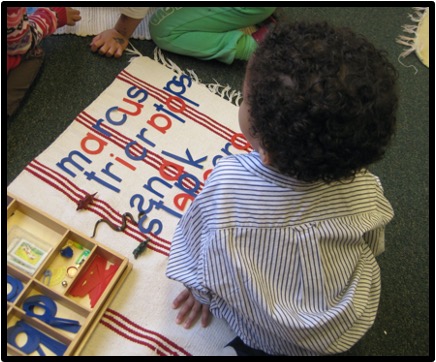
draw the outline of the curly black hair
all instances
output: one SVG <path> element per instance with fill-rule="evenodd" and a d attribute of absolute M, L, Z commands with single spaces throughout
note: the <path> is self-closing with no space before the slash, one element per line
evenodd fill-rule
<path fill-rule="evenodd" d="M 268 153 L 270 164 L 281 172 L 302 181 L 313 182 L 318 181 L 331 182 L 353 178 L 357 172 L 366 170 L 368 166 L 382 158 L 395 131 L 397 105 L 398 101 L 396 90 L 397 71 L 388 60 L 385 52 L 378 50 L 362 36 L 357 35 L 347 28 L 334 28 L 325 23 L 297 23 L 280 25 L 271 31 L 255 52 L 247 66 L 246 83 L 248 90 L 246 100 L 250 108 L 250 122 L 252 135 L 258 138 L 263 149 Z"/>

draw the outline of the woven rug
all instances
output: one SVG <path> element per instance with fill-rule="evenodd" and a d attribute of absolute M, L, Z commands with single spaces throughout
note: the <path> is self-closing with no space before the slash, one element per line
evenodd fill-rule
<path fill-rule="evenodd" d="M 121 7 L 73 7 L 80 11 L 82 19 L 73 26 L 69 26 L 67 25 L 59 29 L 54 33 L 55 35 L 68 34 L 72 34 L 80 36 L 90 36 L 99 34 L 103 31 L 114 27 L 120 15 Z M 135 39 L 145 39 L 150 40 L 151 38 L 148 27 L 148 23 L 156 8 L 150 8 L 148 13 L 135 30 L 131 37 Z"/>
<path fill-rule="evenodd" d="M 420 61 L 428 68 L 429 66 L 429 27 L 430 17 L 429 8 L 415 7 L 413 14 L 409 14 L 409 17 L 412 22 L 412 24 L 403 25 L 403 31 L 408 35 L 399 35 L 396 40 L 397 43 L 408 46 L 400 55 L 399 58 L 404 58 L 414 52 Z M 411 65 L 405 67 L 415 67 L 415 74 L 417 71 L 416 66 Z"/>
<path fill-rule="evenodd" d="M 118 225 L 122 225 L 122 215 L 128 211 L 137 218 L 140 211 L 145 212 L 137 226 L 127 218 L 127 228 L 121 232 L 113 231 L 105 222 L 98 225 L 95 240 L 129 258 L 133 265 L 133 269 L 101 320 L 83 351 L 83 355 L 216 355 L 235 336 L 224 321 L 215 318 L 209 327 L 203 329 L 199 324 L 188 330 L 174 323 L 177 312 L 171 308 L 171 303 L 184 286 L 166 278 L 165 271 L 173 233 L 177 222 L 201 189 L 209 173 L 219 159 L 228 154 L 251 151 L 239 131 L 237 106 L 210 91 L 206 86 L 197 82 L 170 63 L 173 69 L 150 58 L 141 56 L 134 58 L 106 90 L 76 117 L 68 128 L 43 152 L 30 163 L 8 187 L 8 191 L 85 234 L 91 236 L 97 221 L 103 217 Z M 79 201 L 87 195 L 97 193 L 94 202 L 85 209 L 76 211 Z M 150 238 L 147 249 L 135 259 L 132 252 L 146 237 Z"/>
<path fill-rule="evenodd" d="M 103 31 L 114 27 L 120 15 L 121 11 L 121 7 L 73 7 L 80 11 L 82 19 L 73 26 L 65 26 L 56 30 L 55 35 L 70 34 L 81 36 L 95 36 Z M 159 8 L 155 7 L 150 7 L 148 12 L 144 18 L 139 24 L 132 35 L 131 38 L 143 40 L 151 40 L 151 37 L 149 29 L 149 22 L 151 18 Z M 245 33 L 250 34 L 257 30 L 255 25 L 240 29 Z"/>

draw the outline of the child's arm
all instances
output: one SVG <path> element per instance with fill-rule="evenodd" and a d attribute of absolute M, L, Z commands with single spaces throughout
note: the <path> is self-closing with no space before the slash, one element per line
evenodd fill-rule
<path fill-rule="evenodd" d="M 181 308 L 176 318 L 176 323 L 180 324 L 184 322 L 184 328 L 188 329 L 189 328 L 194 325 L 197 320 L 201 317 L 201 323 L 203 327 L 207 327 L 209 325 L 211 318 L 211 314 L 209 310 L 209 306 L 201 303 L 196 300 L 193 295 L 189 289 L 184 289 L 174 300 L 172 305 L 174 309 Z"/>
<path fill-rule="evenodd" d="M 42 39 L 55 32 L 57 28 L 67 25 L 73 25 L 80 20 L 80 12 L 71 8 L 60 7 L 54 8 L 39 8 L 31 15 L 27 15 L 26 7 L 7 7 L 7 55 L 19 55 L 26 54 L 29 50 L 34 48 L 40 43 Z"/>

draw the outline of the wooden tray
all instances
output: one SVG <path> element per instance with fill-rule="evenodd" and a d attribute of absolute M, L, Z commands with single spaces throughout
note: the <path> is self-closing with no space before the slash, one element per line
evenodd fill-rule
<path fill-rule="evenodd" d="M 73 229 L 11 194 L 8 194 L 7 221 L 8 242 L 7 269 L 8 276 L 22 283 L 22 290 L 15 295 L 12 283 L 8 285 L 7 317 L 7 329 L 11 328 L 19 321 L 24 321 L 24 323 L 65 346 L 65 352 L 61 355 L 78 355 L 100 320 L 106 309 L 132 268 L 128 258 L 102 245 L 80 232 Z M 28 298 L 37 295 L 48 297 L 56 304 L 56 317 L 80 322 L 79 331 L 71 332 L 57 327 L 34 316 L 29 316 L 23 307 Z M 29 353 L 22 352 L 21 348 L 28 343 L 26 333 L 19 333 L 12 343 L 7 344 L 8 355 L 40 355 L 39 350 Z M 104 274 L 107 281 L 96 286 L 100 292 L 90 297 L 91 293 L 82 295 L 89 280 L 96 280 L 94 270 L 103 273 L 97 276 L 97 280 L 103 281 Z M 46 314 L 45 309 L 37 306 L 32 309 L 34 315 Z M 41 348 L 47 356 L 56 354 L 41 343 Z M 105 263 L 106 268 L 104 272 L 96 267 Z M 113 271 L 109 276 L 105 273 L 109 270 Z"/>

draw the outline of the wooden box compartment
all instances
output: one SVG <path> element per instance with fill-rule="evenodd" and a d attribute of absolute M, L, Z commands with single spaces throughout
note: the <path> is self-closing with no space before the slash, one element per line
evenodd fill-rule
<path fill-rule="evenodd" d="M 133 266 L 127 258 L 104 246 L 19 199 L 8 194 L 7 221 L 8 245 L 7 252 L 7 272 L 8 276 L 7 295 L 7 317 L 8 339 L 7 350 L 9 355 L 77 355 L 94 329 L 105 310 Z M 40 343 L 34 342 L 36 335 Z"/>

